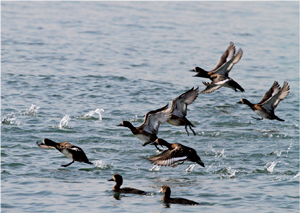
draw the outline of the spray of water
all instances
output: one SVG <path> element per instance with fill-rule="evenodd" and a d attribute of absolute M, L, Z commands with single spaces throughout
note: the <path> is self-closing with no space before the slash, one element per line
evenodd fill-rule
<path fill-rule="evenodd" d="M 30 116 L 37 116 L 37 111 L 40 107 L 37 106 L 33 104 L 32 105 L 26 112 L 25 115 Z"/>
<path fill-rule="evenodd" d="M 271 173 L 273 173 L 274 167 L 277 165 L 275 164 L 282 162 L 280 161 L 275 161 L 273 162 L 268 162 L 266 165 L 266 170 Z"/>
<path fill-rule="evenodd" d="M 62 119 L 60 122 L 59 126 L 57 126 L 61 129 L 65 127 L 67 127 L 68 124 L 71 118 L 70 119 L 69 115 L 66 114 Z"/>
<path fill-rule="evenodd" d="M 113 162 L 112 164 L 104 164 L 106 163 L 101 160 L 94 160 L 96 161 L 92 161 L 92 162 L 95 166 L 96 167 L 103 169 L 111 168 L 113 166 Z"/>
<path fill-rule="evenodd" d="M 16 115 L 12 112 L 4 116 L 2 120 L 2 124 L 7 125 L 20 125 L 20 121 L 17 120 Z"/>
<path fill-rule="evenodd" d="M 101 112 L 104 112 L 104 109 L 101 109 L 97 108 L 97 109 L 93 111 L 93 110 L 88 113 L 84 115 L 84 118 L 88 118 L 92 117 L 96 114 L 100 115 L 99 116 L 99 120 L 102 120 L 102 117 Z"/>

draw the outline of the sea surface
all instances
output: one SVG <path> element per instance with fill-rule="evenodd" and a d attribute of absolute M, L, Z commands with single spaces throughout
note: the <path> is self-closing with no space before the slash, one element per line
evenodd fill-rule
<path fill-rule="evenodd" d="M 157 212 L 299 212 L 299 2 L 84 2 L 9 2 L 1 1 L 1 208 L 2 212 Z M 147 112 L 164 106 L 172 100 L 193 87 L 199 87 L 200 92 L 206 87 L 201 83 L 210 79 L 195 78 L 190 70 L 197 66 L 211 71 L 231 41 L 235 43 L 236 49 L 243 48 L 243 58 L 231 69 L 230 76 L 245 89 L 244 94 L 224 87 L 210 94 L 200 94 L 193 104 L 188 106 L 187 118 L 195 125 L 196 136 L 187 135 L 183 126 L 178 127 L 165 123 L 160 126 L 158 136 L 171 143 L 181 143 L 195 149 L 205 164 L 204 168 L 192 162 L 186 162 L 176 167 L 159 167 L 153 165 L 146 159 L 158 153 L 153 145 L 145 146 L 127 128 L 116 126 L 126 119 L 136 126 L 140 126 Z M 256 120 L 250 117 L 258 117 L 248 106 L 236 104 L 243 97 L 256 104 L 276 80 L 281 86 L 285 80 L 290 84 L 290 94 L 277 107 L 276 114 L 286 121 Z M 43 149 L 37 146 L 45 137 L 58 142 L 66 141 L 82 148 L 94 165 L 77 162 L 66 168 L 60 166 L 73 161 L 53 149 Z M 171 187 L 173 197 L 181 197 L 200 202 L 200 206 L 167 205 L 161 202 L 162 194 L 158 192 L 164 184 Z M 147 191 L 147 195 L 116 194 L 111 190 L 115 182 L 107 182 L 116 173 L 122 174 L 124 181 L 123 186 L 132 187 Z"/>

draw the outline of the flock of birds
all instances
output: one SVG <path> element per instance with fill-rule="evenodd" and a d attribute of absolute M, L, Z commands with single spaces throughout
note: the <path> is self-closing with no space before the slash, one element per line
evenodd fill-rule
<path fill-rule="evenodd" d="M 194 87 L 172 100 L 172 104 L 169 109 L 167 105 L 156 110 L 150 111 L 145 115 L 143 124 L 139 127 L 135 127 L 128 121 L 123 121 L 119 126 L 128 127 L 135 136 L 144 142 L 143 146 L 149 144 L 155 146 L 161 153 L 148 159 L 152 163 L 159 166 L 170 166 L 174 167 L 186 161 L 198 163 L 201 167 L 206 167 L 194 149 L 178 143 L 169 144 L 166 140 L 157 137 L 159 126 L 166 122 L 176 126 L 184 126 L 188 136 L 189 135 L 188 126 L 195 136 L 196 134 L 193 129 L 194 125 L 186 118 L 187 114 L 187 106 L 193 103 L 198 96 L 199 92 L 199 87 L 195 88 Z M 243 92 L 246 91 L 235 81 L 229 77 L 229 73 L 233 66 L 241 59 L 243 52 L 241 48 L 235 55 L 236 50 L 234 45 L 231 41 L 229 45 L 214 68 L 210 71 L 206 71 L 196 66 L 192 71 L 197 73 L 195 77 L 209 78 L 212 82 L 202 82 L 206 87 L 200 94 L 206 93 L 210 93 L 222 87 L 226 87 Z M 284 82 L 282 89 L 276 80 L 260 101 L 256 105 L 245 99 L 241 99 L 238 103 L 248 105 L 260 118 L 254 118 L 260 120 L 265 119 L 285 121 L 275 115 L 274 111 L 280 102 L 289 94 L 290 88 L 287 82 Z M 86 155 L 82 149 L 67 142 L 57 143 L 49 139 L 45 139 L 41 142 L 37 142 L 37 145 L 42 148 L 55 148 L 66 156 L 74 160 L 69 163 L 61 166 L 66 167 L 77 161 L 92 164 L 88 159 Z M 113 191 L 120 193 L 146 194 L 146 192 L 141 190 L 127 187 L 120 188 L 124 180 L 121 175 L 116 174 L 108 181 L 116 181 Z M 167 203 L 171 203 L 195 205 L 200 203 L 182 198 L 170 198 L 171 190 L 168 186 L 163 186 L 161 190 L 164 194 L 162 200 Z M 162 151 L 157 145 L 168 148 Z"/>

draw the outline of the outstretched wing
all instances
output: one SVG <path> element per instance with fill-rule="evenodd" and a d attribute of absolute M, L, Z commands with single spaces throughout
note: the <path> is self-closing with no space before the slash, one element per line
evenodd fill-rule
<path fill-rule="evenodd" d="M 226 76 L 227 78 L 228 76 L 228 74 L 234 65 L 234 64 L 238 63 L 241 58 L 243 54 L 243 53 L 242 49 L 239 49 L 239 51 L 237 53 L 232 59 L 225 63 L 216 70 L 215 70 L 211 72 Z"/>
<path fill-rule="evenodd" d="M 207 82 L 202 82 L 206 87 L 203 91 L 199 92 L 202 94 L 211 93 L 216 90 L 222 87 L 222 85 L 218 85 L 212 82 L 211 83 Z"/>
<path fill-rule="evenodd" d="M 262 104 L 272 97 L 279 92 L 281 88 L 280 87 L 280 86 L 277 81 L 274 81 L 273 85 L 271 87 L 265 94 L 261 100 L 258 104 Z"/>
<path fill-rule="evenodd" d="M 193 88 L 186 92 L 182 94 L 178 97 L 172 100 L 171 112 L 175 115 L 182 118 L 183 116 L 184 118 L 187 114 L 187 105 L 189 105 L 195 101 L 195 100 L 198 96 L 199 87 L 198 86 L 195 90 L 193 86 Z"/>
<path fill-rule="evenodd" d="M 289 93 L 290 88 L 287 82 L 285 81 L 283 86 L 281 90 L 280 88 L 280 91 L 274 95 L 262 104 L 262 106 L 266 109 L 270 111 L 275 110 L 275 109 L 280 102 L 281 101 L 286 98 Z"/>
<path fill-rule="evenodd" d="M 181 150 L 176 148 L 172 150 L 166 150 L 160 154 L 150 158 L 149 159 L 152 163 L 161 166 L 171 166 L 177 163 L 187 160 L 187 156 L 183 154 Z"/>
<path fill-rule="evenodd" d="M 143 130 L 148 132 L 152 134 L 158 134 L 158 131 L 159 125 L 164 123 L 171 117 L 171 113 L 170 110 L 166 109 L 168 108 L 168 103 L 167 105 L 159 109 L 152 111 L 148 112 L 145 116 L 145 118 L 143 124 L 140 126 Z"/>
<path fill-rule="evenodd" d="M 223 54 L 215 66 L 212 70 L 213 71 L 217 70 L 220 67 L 227 62 L 232 59 L 235 53 L 235 47 L 233 43 L 234 42 L 230 42 L 230 43 L 227 49 Z"/>

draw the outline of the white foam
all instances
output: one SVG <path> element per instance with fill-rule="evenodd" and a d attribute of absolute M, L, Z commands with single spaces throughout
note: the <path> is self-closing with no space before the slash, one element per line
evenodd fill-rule
<path fill-rule="evenodd" d="M 268 172 L 273 173 L 274 168 L 278 162 L 282 162 L 280 161 L 275 161 L 270 163 L 269 161 L 266 165 L 267 168 L 266 168 Z"/>
<path fill-rule="evenodd" d="M 37 112 L 40 107 L 36 106 L 37 105 L 32 104 L 30 108 L 26 111 L 25 115 L 32 116 L 37 116 Z"/>
<path fill-rule="evenodd" d="M 114 164 L 113 163 L 109 164 L 104 164 L 106 163 L 102 160 L 94 160 L 96 161 L 91 161 L 95 167 L 97 167 L 103 169 L 110 167 Z"/>
<path fill-rule="evenodd" d="M 64 127 L 67 127 L 68 124 L 71 119 L 69 115 L 66 114 L 62 119 L 60 122 L 61 123 L 57 126 L 61 129 Z"/>
<path fill-rule="evenodd" d="M 21 122 L 17 120 L 16 115 L 12 112 L 4 116 L 2 120 L 2 124 L 9 125 L 20 125 Z"/>
<path fill-rule="evenodd" d="M 88 113 L 84 115 L 84 118 L 88 118 L 92 117 L 96 114 L 100 115 L 99 116 L 99 120 L 102 120 L 102 117 L 101 112 L 104 112 L 104 109 L 100 109 L 98 108 L 95 110 L 93 110 Z"/>

